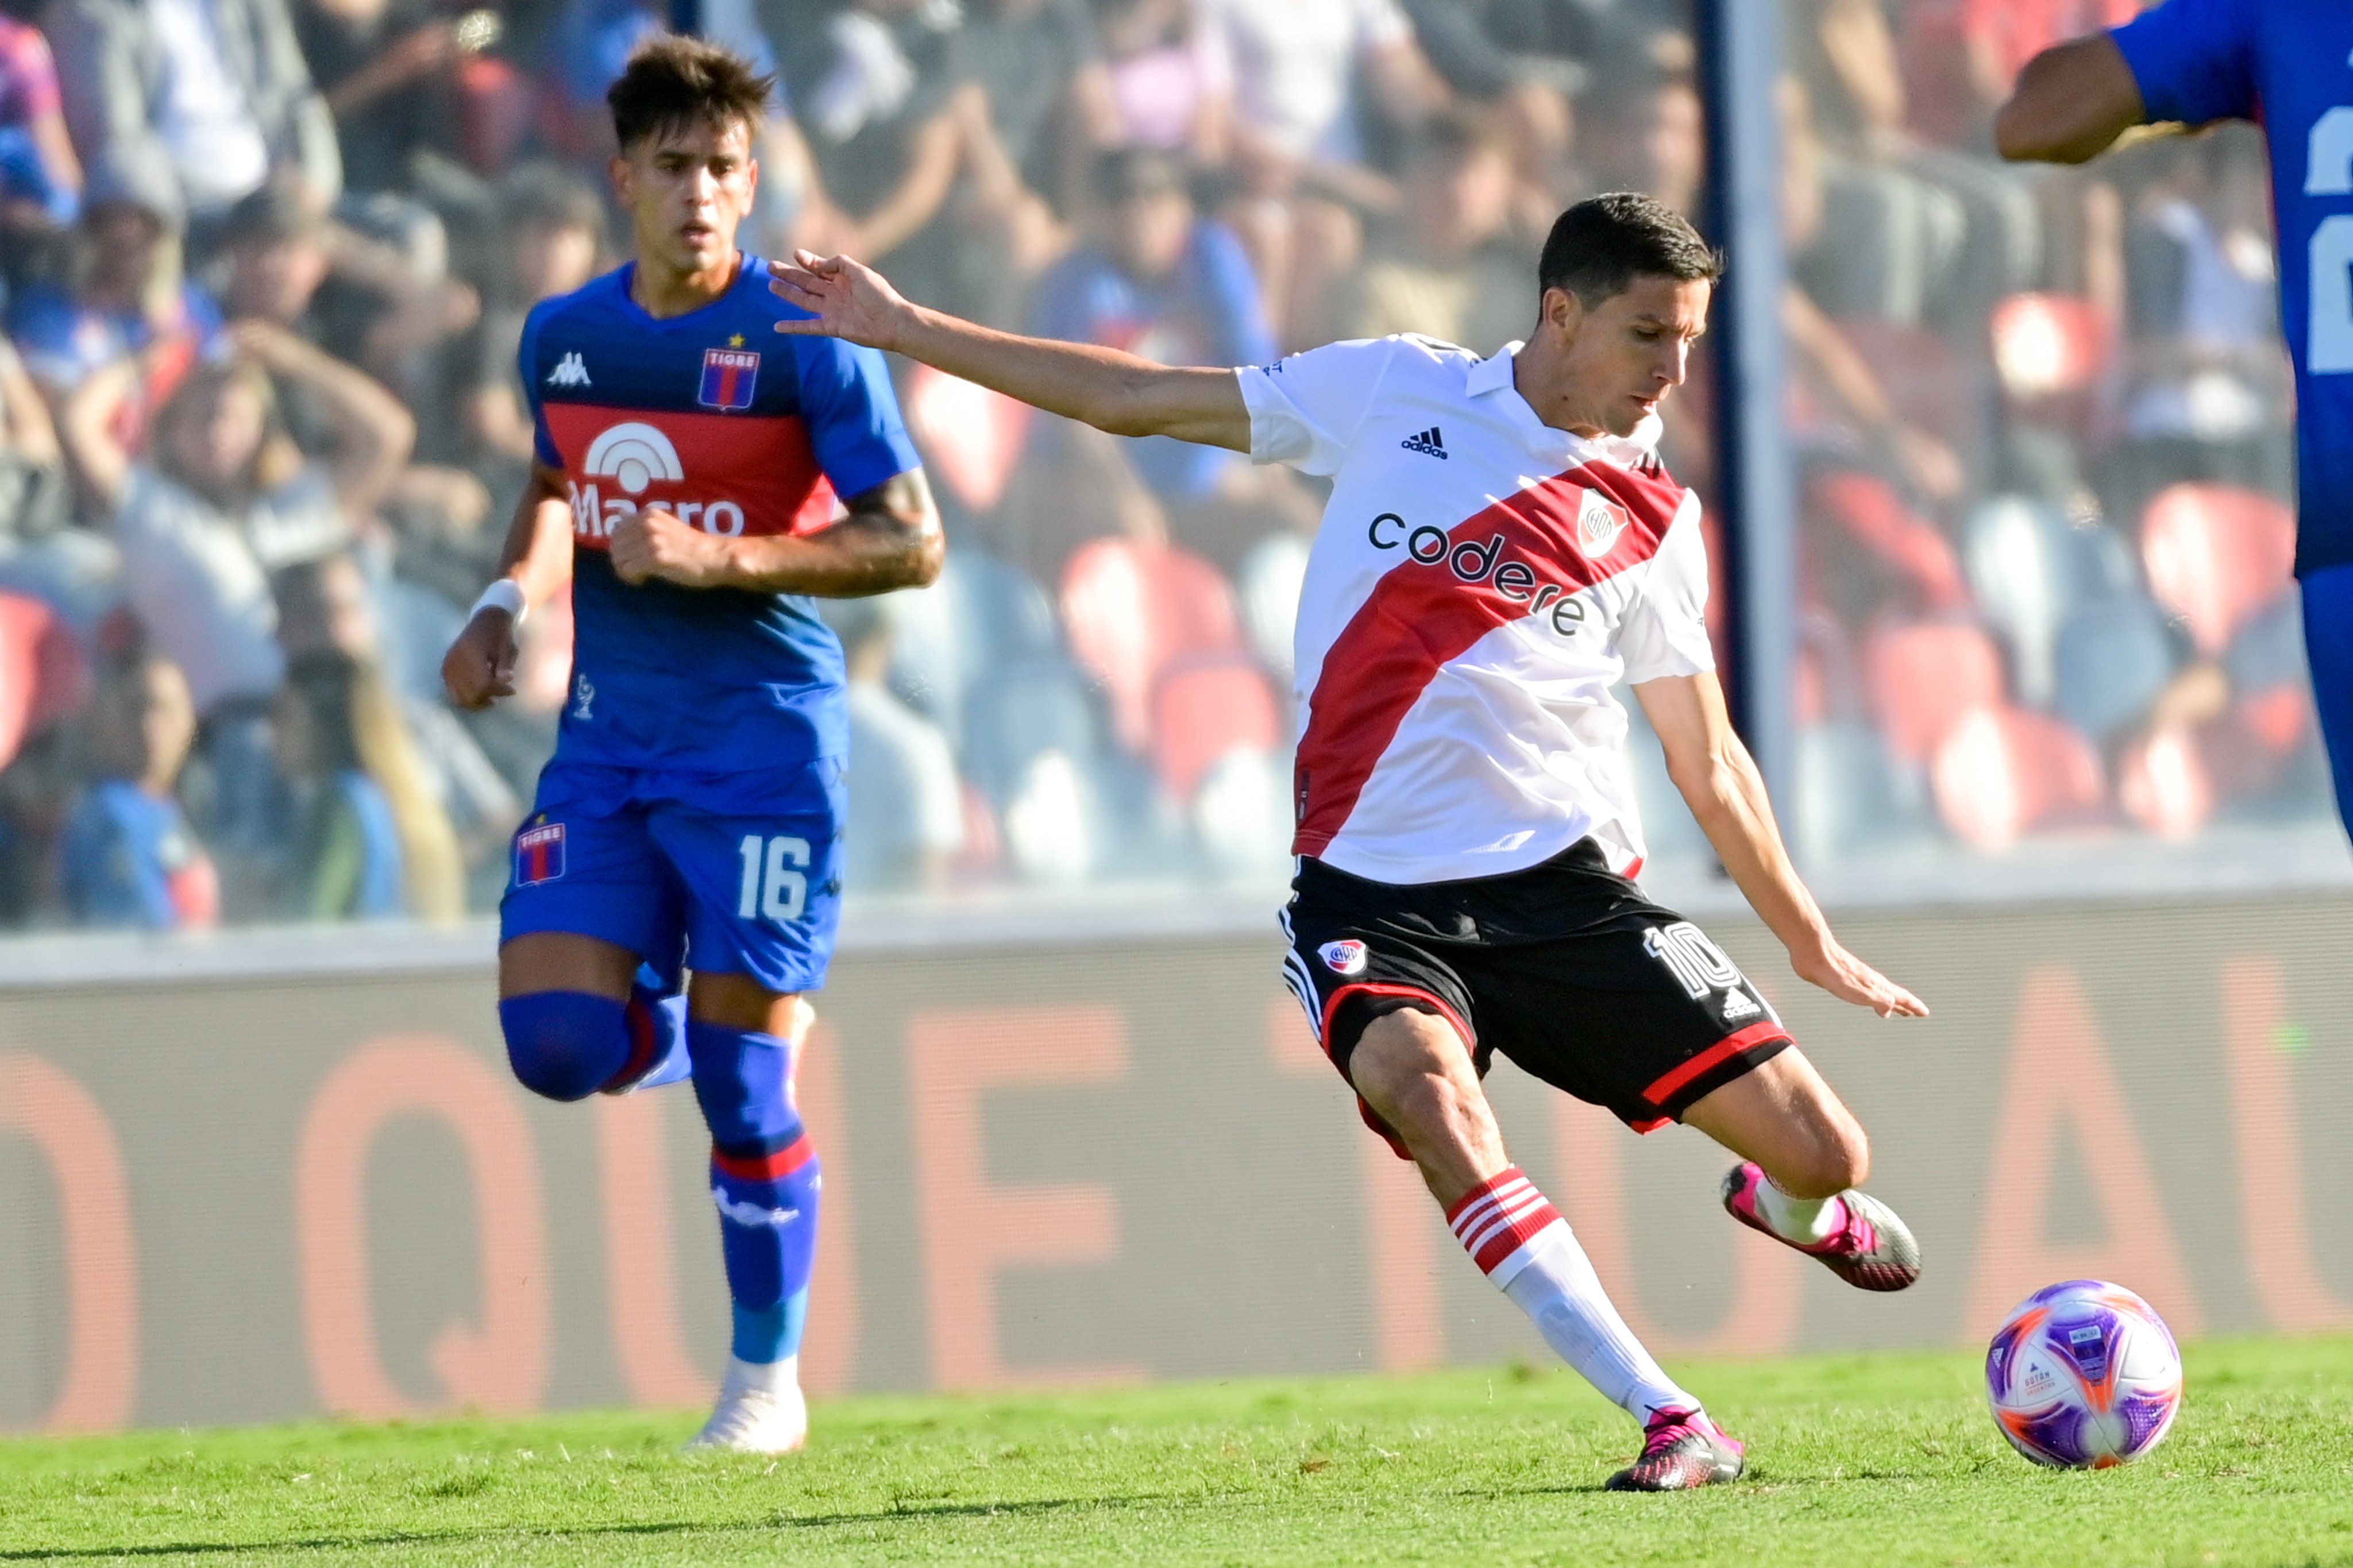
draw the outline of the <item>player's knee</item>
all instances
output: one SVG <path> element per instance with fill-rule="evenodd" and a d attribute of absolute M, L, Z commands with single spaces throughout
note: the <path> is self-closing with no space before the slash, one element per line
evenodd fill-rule
<path fill-rule="evenodd" d="M 1439 1138 L 1484 1115 L 1483 1099 L 1460 1040 L 1446 1023 L 1428 1014 L 1402 1008 L 1367 1023 L 1348 1061 L 1348 1075 L 1359 1094 L 1385 1121 L 1415 1142 Z"/>
<path fill-rule="evenodd" d="M 1785 1162 L 1788 1168 L 1771 1173 L 1775 1183 L 1794 1197 L 1822 1198 L 1865 1184 L 1871 1169 L 1868 1139 L 1851 1116 L 1841 1113 L 1823 1120 L 1804 1149 Z"/>
<path fill-rule="evenodd" d="M 628 1031 L 622 1002 L 582 992 L 547 991 L 502 999 L 498 1005 L 512 1068 L 518 1081 L 533 1092 L 557 1101 L 576 1101 L 596 1091 L 622 1069 L 628 1057 Z"/>

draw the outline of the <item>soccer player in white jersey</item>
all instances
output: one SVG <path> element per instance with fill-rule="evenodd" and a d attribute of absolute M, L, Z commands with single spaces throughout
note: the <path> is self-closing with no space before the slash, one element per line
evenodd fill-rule
<path fill-rule="evenodd" d="M 1746 978 L 1699 929 L 1646 899 L 1633 879 L 1643 854 L 1614 685 L 1630 680 L 1663 745 L 1671 774 L 1730 873 L 1809 982 L 1883 1016 L 1926 1016 L 1924 1005 L 1841 947 L 1788 860 L 1760 776 L 1728 721 L 1703 621 L 1707 575 L 1697 500 L 1666 476 L 1654 452 L 1660 405 L 1683 381 L 1722 262 L 1680 216 L 1646 196 L 1619 193 L 1564 212 L 1544 248 L 1531 337 L 1486 358 L 1420 337 L 1344 342 L 1240 371 L 1169 368 L 1108 349 L 1012 337 L 909 304 L 863 265 L 805 255 L 772 268 L 776 291 L 811 314 L 776 330 L 824 332 L 886 349 L 1118 435 L 1167 434 L 1332 477 L 1333 491 L 1306 574 L 1297 626 L 1297 857 L 1284 974 L 1370 1125 L 1418 1167 L 1464 1247 L 1564 1358 L 1646 1428 L 1641 1453 L 1610 1487 L 1668 1490 L 1736 1478 L 1744 1453 L 1641 1347 L 1609 1300 L 1569 1226 L 1509 1158 L 1480 1083 L 1493 1052 L 1645 1131 L 1676 1120 L 1695 1126 L 1737 1154 L 1723 1199 L 1736 1219 L 1820 1259 L 1854 1287 L 1900 1290 L 1917 1278 L 1917 1246 L 1893 1211 L 1857 1190 L 1869 1165 L 1865 1135 Z"/>

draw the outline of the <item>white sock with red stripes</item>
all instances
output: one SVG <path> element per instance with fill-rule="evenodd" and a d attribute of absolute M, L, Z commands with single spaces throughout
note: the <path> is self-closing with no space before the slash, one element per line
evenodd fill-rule
<path fill-rule="evenodd" d="M 1449 1224 L 1475 1263 L 1532 1321 L 1549 1346 L 1606 1396 L 1646 1425 L 1661 1409 L 1701 1410 L 1700 1402 L 1673 1384 L 1632 1333 L 1611 1304 L 1586 1255 L 1563 1217 L 1515 1165 L 1477 1187 L 1447 1211 Z"/>

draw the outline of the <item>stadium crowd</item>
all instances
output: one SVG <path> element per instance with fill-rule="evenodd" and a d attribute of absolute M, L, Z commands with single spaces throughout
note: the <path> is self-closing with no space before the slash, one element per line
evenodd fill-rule
<path fill-rule="evenodd" d="M 1691 35 L 1675 4 L 1640 0 L 704 0 L 682 13 L 635 0 L 52 0 L 0 20 L 0 925 L 198 926 L 220 921 L 455 916 L 491 906 L 565 695 L 570 625 L 560 603 L 530 618 L 518 699 L 471 715 L 441 700 L 438 658 L 491 566 L 533 447 L 515 360 L 524 312 L 613 261 L 603 90 L 642 37 L 685 22 L 778 75 L 751 249 L 851 252 L 917 298 L 986 321 L 1195 364 L 1257 362 L 1339 338 L 1411 331 L 1490 351 L 1524 331 L 1535 247 L 1560 206 L 1592 191 L 1637 187 L 1697 216 L 1707 171 Z M 1784 126 L 1790 423 L 1802 472 L 1798 826 L 1825 857 L 1906 840 L 1996 847 L 2039 831 L 2192 833 L 2211 820 L 2325 811 L 2288 572 L 2289 384 L 2274 323 L 2259 138 L 2156 140 L 2090 174 L 2003 168 L 1990 158 L 1990 110 L 2037 47 L 2135 10 L 2129 0 L 1788 0 Z M 943 581 L 923 592 L 825 606 L 850 656 L 852 891 L 1269 874 L 1287 843 L 1290 622 L 1321 497 L 1292 473 L 1164 439 L 1108 438 L 903 365 L 899 388 L 953 542 Z M 1670 408 L 1669 466 L 1712 495 L 1705 366 Z"/>

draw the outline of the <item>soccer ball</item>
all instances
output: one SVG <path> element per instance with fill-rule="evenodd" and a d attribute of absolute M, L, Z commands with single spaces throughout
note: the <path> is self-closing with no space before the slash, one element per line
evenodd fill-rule
<path fill-rule="evenodd" d="M 2104 1468 L 2138 1458 L 2160 1442 L 2179 1409 L 2183 1380 L 2179 1353 L 2168 1329 L 2153 1309 L 2133 1291 L 2102 1280 L 2073 1280 L 2040 1289 L 2015 1308 L 1991 1339 L 1985 1365 L 1990 1409 L 2003 1435 L 2028 1460 L 2053 1468 Z"/>

